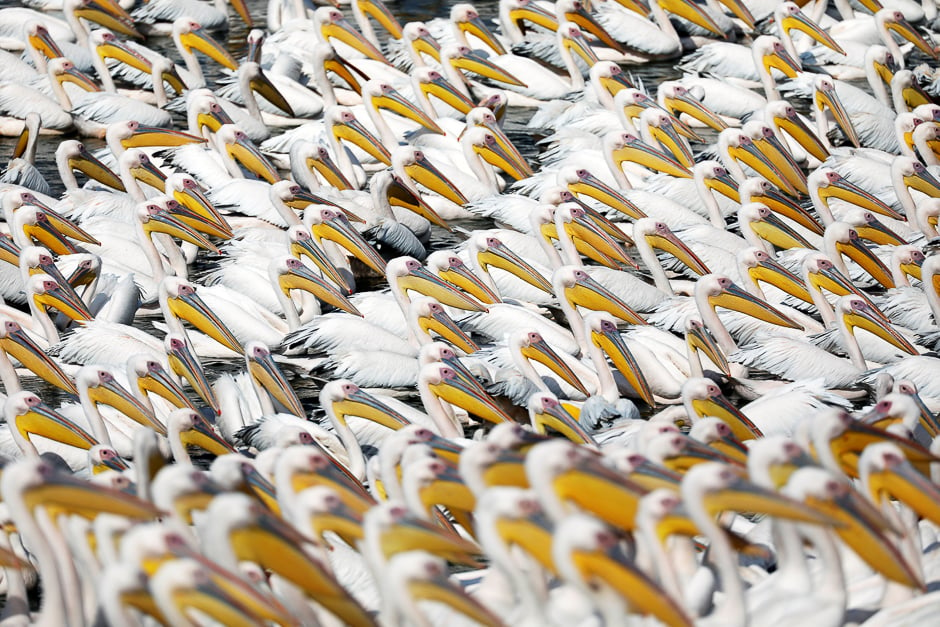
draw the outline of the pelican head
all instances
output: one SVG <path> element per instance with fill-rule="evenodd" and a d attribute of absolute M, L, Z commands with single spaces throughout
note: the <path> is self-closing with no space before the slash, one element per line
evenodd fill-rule
<path fill-rule="evenodd" d="M 172 464 L 160 469 L 154 478 L 152 485 L 153 501 L 162 510 L 169 512 L 174 512 L 183 520 L 190 524 L 192 523 L 192 511 L 197 510 L 206 510 L 210 504 L 213 497 L 223 491 L 208 473 L 187 464 Z"/>
<path fill-rule="evenodd" d="M 829 48 L 839 54 L 844 55 L 844 51 L 832 37 L 804 14 L 794 2 L 784 2 L 777 6 L 776 17 L 781 28 L 789 35 L 790 31 L 794 29 L 803 33 L 810 37 L 818 43 Z"/>
<path fill-rule="evenodd" d="M 374 46 L 348 21 L 340 10 L 334 7 L 320 7 L 314 13 L 314 21 L 320 30 L 324 40 L 335 39 L 355 49 L 365 56 L 381 63 L 390 64 L 383 54 Z"/>
<path fill-rule="evenodd" d="M 386 262 L 379 254 L 355 229 L 342 211 L 337 211 L 324 207 L 309 207 L 305 213 L 305 219 L 309 225 L 311 234 L 321 243 L 324 239 L 333 242 L 347 251 L 375 271 L 381 274 L 386 272 Z"/>
<path fill-rule="evenodd" d="M 624 161 L 635 163 L 654 171 L 681 178 L 692 178 L 692 173 L 688 168 L 663 152 L 646 143 L 631 133 L 619 131 L 613 131 L 604 137 L 604 148 L 609 150 L 614 162 L 621 168 Z"/>
<path fill-rule="evenodd" d="M 270 264 L 270 274 L 275 277 L 278 287 L 285 295 L 289 295 L 291 290 L 298 289 L 308 291 L 320 300 L 327 303 L 336 308 L 354 315 L 362 316 L 361 312 L 332 284 L 311 270 L 298 259 L 288 255 L 273 258 Z M 341 280 L 340 285 L 346 285 Z"/>
<path fill-rule="evenodd" d="M 902 335 L 897 331 L 883 313 L 876 309 L 866 300 L 854 295 L 847 295 L 840 298 L 836 305 L 837 311 L 842 317 L 847 327 L 852 333 L 855 327 L 860 327 L 878 336 L 906 353 L 914 355 L 919 354 L 918 350 Z"/>
<path fill-rule="evenodd" d="M 290 155 L 291 169 L 295 181 L 309 180 L 305 174 L 311 170 L 320 174 L 327 183 L 340 190 L 353 189 L 352 185 L 336 164 L 326 147 L 304 140 L 298 140 L 291 147 Z M 311 182 L 308 186 L 311 190 L 316 189 Z"/>
<path fill-rule="evenodd" d="M 118 161 L 122 174 L 127 173 L 130 177 L 153 187 L 162 193 L 165 192 L 166 182 L 166 176 L 150 159 L 142 150 L 134 148 L 126 150 L 119 158 Z"/>
<path fill-rule="evenodd" d="M 595 90 L 602 90 L 612 96 L 623 89 L 636 87 L 630 81 L 626 74 L 619 65 L 611 61 L 598 61 L 590 67 L 589 73 L 593 85 L 595 85 Z"/>
<path fill-rule="evenodd" d="M 499 268 L 514 275 L 529 284 L 550 294 L 552 293 L 552 287 L 548 280 L 527 262 L 514 252 L 494 235 L 485 231 L 476 231 L 470 239 L 468 248 L 472 254 L 476 255 L 477 262 L 484 271 L 488 272 L 490 266 Z"/>
<path fill-rule="evenodd" d="M 143 405 L 136 397 L 116 380 L 113 374 L 103 367 L 89 366 L 81 367 L 75 378 L 80 394 L 84 394 L 94 405 L 101 404 L 108 405 L 119 411 L 138 423 L 151 428 L 161 434 L 166 435 L 166 429 L 156 418 L 151 410 Z"/>
<path fill-rule="evenodd" d="M 87 307 L 69 286 L 64 287 L 50 275 L 43 273 L 38 273 L 29 277 L 26 284 L 26 292 L 36 304 L 44 308 L 51 307 L 56 309 L 75 321 L 90 320 L 94 318 Z"/>
<path fill-rule="evenodd" d="M 441 46 L 433 36 L 427 26 L 422 22 L 409 22 L 403 28 L 403 39 L 408 42 L 416 52 L 424 54 L 434 59 L 435 61 L 440 62 L 441 52 Z"/>
<path fill-rule="evenodd" d="M 746 270 L 755 283 L 761 281 L 769 283 L 795 297 L 808 303 L 813 303 L 803 281 L 798 277 L 778 263 L 772 256 L 762 249 L 755 247 L 750 247 L 738 252 L 737 258 L 739 262 Z"/>
<path fill-rule="evenodd" d="M 764 203 L 753 202 L 742 205 L 738 211 L 738 219 L 742 229 L 748 228 L 760 238 L 779 248 L 785 249 L 794 248 L 814 249 L 813 245 L 801 235 L 775 215 Z"/>
<path fill-rule="evenodd" d="M 704 263 L 679 237 L 674 234 L 664 222 L 656 221 L 650 218 L 643 218 L 634 223 L 634 238 L 642 237 L 648 242 L 650 246 L 668 253 L 674 256 L 694 272 L 701 275 L 711 272 Z"/>
<path fill-rule="evenodd" d="M 76 18 L 82 18 L 118 33 L 143 40 L 143 35 L 134 28 L 134 20 L 119 4 L 112 2 L 105 2 L 97 0 L 68 0 L 64 4 L 63 11 L 72 13 Z"/>
<path fill-rule="evenodd" d="M 931 197 L 940 197 L 940 183 L 927 169 L 921 162 L 913 158 L 901 155 L 894 158 L 891 165 L 891 173 L 896 185 L 899 181 L 901 186 L 915 189 Z"/>
<path fill-rule="evenodd" d="M 191 226 L 176 216 L 171 211 L 171 207 L 182 208 L 175 200 L 168 199 L 162 206 L 156 202 L 144 201 L 137 206 L 137 217 L 145 234 L 161 233 L 175 237 L 204 249 L 217 253 L 219 249 Z"/>
<path fill-rule="evenodd" d="M 242 78 L 248 85 L 251 90 L 257 93 L 290 117 L 295 116 L 291 106 L 284 96 L 271 80 L 265 73 L 260 64 L 253 61 L 246 61 L 239 66 L 238 71 Z"/>
<path fill-rule="evenodd" d="M 932 521 L 940 518 L 940 510 L 936 507 L 940 500 L 940 490 L 913 467 L 899 447 L 889 441 L 869 445 L 862 454 L 859 463 L 862 484 L 868 488 L 872 501 L 878 504 L 885 497 L 901 501 L 924 518 Z"/>
<path fill-rule="evenodd" d="M 761 120 L 750 120 L 741 129 L 751 137 L 758 150 L 765 154 L 768 160 L 776 166 L 775 173 L 776 177 L 782 177 L 791 186 L 804 193 L 807 191 L 806 184 L 806 177 L 790 153 L 789 149 L 781 143 L 773 127 Z"/>
<path fill-rule="evenodd" d="M 411 257 L 400 257 L 390 261 L 387 266 L 386 276 L 390 284 L 397 286 L 400 290 L 412 290 L 434 298 L 444 305 L 470 311 L 485 311 L 487 307 L 459 291 L 423 266 L 415 259 Z"/>
<path fill-rule="evenodd" d="M 592 597 L 606 598 L 598 587 L 602 586 L 623 599 L 624 607 L 617 613 L 626 611 L 626 605 L 632 611 L 651 616 L 668 624 L 689 626 L 692 622 L 679 603 L 668 594 L 651 578 L 636 566 L 623 549 L 620 536 L 610 527 L 596 518 L 583 514 L 575 514 L 566 518 L 556 526 L 552 548 L 552 556 L 561 578 L 576 586 Z"/>
<path fill-rule="evenodd" d="M 260 151 L 248 137 L 245 133 L 232 124 L 225 124 L 220 127 L 216 133 L 216 137 L 220 148 L 222 148 L 228 157 L 238 162 L 254 174 L 272 184 L 277 183 L 281 178 L 277 171 L 267 158 Z"/>
<path fill-rule="evenodd" d="M 644 402 L 651 406 L 655 406 L 655 400 L 651 389 L 639 365 L 617 327 L 614 317 L 605 311 L 590 312 L 584 319 L 585 332 L 591 342 L 599 348 L 608 356 L 615 367 L 637 393 Z"/>
<path fill-rule="evenodd" d="M 355 0 L 355 6 L 366 15 L 372 17 L 382 26 L 387 30 L 391 38 L 396 39 L 401 39 L 403 35 L 403 28 L 382 0 Z M 340 3 L 338 1 L 333 4 L 338 8 Z"/>
<path fill-rule="evenodd" d="M 438 301 L 429 297 L 419 297 L 412 300 L 409 310 L 409 314 L 416 322 L 419 328 L 426 333 L 434 332 L 454 345 L 464 352 L 470 354 L 479 350 L 477 344 L 472 341 L 466 333 L 461 330 Z"/>
<path fill-rule="evenodd" d="M 887 288 L 895 287 L 891 273 L 881 260 L 863 243 L 856 230 L 850 224 L 836 221 L 827 226 L 824 237 L 828 249 L 838 254 L 847 256 L 857 263 L 877 281 Z"/>
<path fill-rule="evenodd" d="M 107 186 L 111 187 L 119 191 L 126 191 L 124 186 L 119 177 L 99 160 L 90 153 L 82 142 L 75 140 L 66 140 L 60 143 L 56 151 L 56 161 L 60 168 L 64 165 L 70 170 L 77 170 Z"/>
<path fill-rule="evenodd" d="M 428 95 L 433 95 L 448 105 L 466 115 L 474 108 L 474 104 L 453 85 L 438 71 L 429 67 L 421 67 L 413 69 L 413 76 L 422 92 Z"/>
<path fill-rule="evenodd" d="M 73 380 L 21 327 L 15 320 L 0 316 L 0 348 L 18 361 L 26 368 L 47 382 L 71 394 L 77 394 L 77 389 Z"/>
<path fill-rule="evenodd" d="M 216 314 L 209 308 L 198 294 L 195 286 L 187 281 L 176 276 L 167 276 L 161 284 L 161 302 L 165 301 L 168 314 L 184 319 L 201 331 L 228 348 L 238 353 L 244 353 L 241 344 Z"/>
<path fill-rule="evenodd" d="M 819 75 L 814 82 L 814 104 L 818 115 L 822 115 L 825 108 L 829 109 L 836 122 L 854 146 L 859 147 L 860 141 L 856 130 L 849 115 L 837 93 L 835 83 L 829 78 Z"/>
<path fill-rule="evenodd" d="M 414 550 L 396 554 L 390 558 L 387 565 L 388 571 L 396 573 L 394 588 L 397 599 L 410 599 L 412 603 L 419 601 L 435 601 L 449 606 L 455 611 L 480 624 L 499 624 L 499 619 L 491 611 L 460 588 L 450 581 L 446 561 L 423 550 Z"/>
<path fill-rule="evenodd" d="M 831 471 L 816 467 L 808 467 L 796 470 L 783 490 L 785 494 L 800 500 L 837 521 L 834 530 L 844 542 L 856 552 L 869 566 L 889 579 L 914 588 L 923 588 L 923 582 L 901 554 L 888 534 L 893 527 L 878 510 L 848 483 L 841 479 Z M 877 449 L 875 454 L 866 459 L 874 465 L 877 461 Z"/>
<path fill-rule="evenodd" d="M 572 166 L 563 168 L 559 171 L 558 178 L 559 183 L 566 186 L 566 190 L 571 194 L 584 194 L 617 210 L 635 220 L 646 217 L 645 213 L 632 202 L 611 186 L 606 184 L 585 168 Z M 565 200 L 560 198 L 558 203 L 550 199 L 542 198 L 543 202 L 550 202 L 556 205 Z"/>
<path fill-rule="evenodd" d="M 676 128 L 673 124 L 673 116 L 661 109 L 655 108 L 648 108 L 641 112 L 639 119 L 640 125 L 644 132 L 672 155 L 678 161 L 687 168 L 691 168 L 695 164 L 690 148 L 686 142 L 680 138 Z"/>
<path fill-rule="evenodd" d="M 527 405 L 531 423 L 536 432 L 543 433 L 549 428 L 563 435 L 576 444 L 596 445 L 593 436 L 584 429 L 577 420 L 553 394 L 545 392 L 537 392 L 530 396 Z"/>
<path fill-rule="evenodd" d="M 904 245 L 899 243 L 895 243 L 895 248 L 892 254 L 892 262 L 905 276 L 909 276 L 922 281 L 923 274 L 922 268 L 926 258 L 922 250 L 916 246 L 912 245 Z"/>
<path fill-rule="evenodd" d="M 804 257 L 801 266 L 803 275 L 806 281 L 807 286 L 811 286 L 815 289 L 823 288 L 837 295 L 862 294 L 842 272 L 838 269 L 830 258 L 824 253 L 810 253 Z"/>
<path fill-rule="evenodd" d="M 499 295 L 483 281 L 464 263 L 462 259 L 451 251 L 439 250 L 430 254 L 426 261 L 428 269 L 441 278 L 466 292 L 484 304 L 493 304 L 501 302 Z"/>
<path fill-rule="evenodd" d="M 173 405 L 179 408 L 192 406 L 185 393 L 167 371 L 160 362 L 145 354 L 138 354 L 130 357 L 127 363 L 128 377 L 132 382 L 136 381 L 137 388 L 144 394 L 153 393 L 163 398 Z"/>
<path fill-rule="evenodd" d="M 100 29 L 93 29 L 90 34 L 90 40 L 94 51 L 102 60 L 112 58 L 149 75 L 152 68 L 151 62 L 119 39 L 112 31 Z"/>
<path fill-rule="evenodd" d="M 172 23 L 172 33 L 179 46 L 191 54 L 193 50 L 198 50 L 224 67 L 234 71 L 238 69 L 238 64 L 227 50 L 217 41 L 196 21 L 187 17 L 179 17 Z"/>
<path fill-rule="evenodd" d="M 233 120 L 224 110 L 210 91 L 197 89 L 190 91 L 187 95 L 187 112 L 189 120 L 189 126 L 196 129 L 205 134 L 207 130 L 215 133 L 224 125 L 234 124 Z"/>
<path fill-rule="evenodd" d="M 437 134 L 444 134 L 443 130 L 429 117 L 417 107 L 405 98 L 390 84 L 380 80 L 374 79 L 365 82 L 362 87 L 362 92 L 364 100 L 375 108 L 386 109 L 410 120 Z"/>
<path fill-rule="evenodd" d="M 195 446 L 216 455 L 223 455 L 234 452 L 234 448 L 219 435 L 201 414 L 188 407 L 172 410 L 167 420 L 168 437 L 177 439 L 185 446 Z"/>
<path fill-rule="evenodd" d="M 391 163 L 394 171 L 400 173 L 438 194 L 459 205 L 464 205 L 469 201 L 462 193 L 437 167 L 433 165 L 421 149 L 406 144 L 396 147 L 391 155 Z"/>
<path fill-rule="evenodd" d="M 677 82 L 665 81 L 658 87 L 658 96 L 662 101 L 662 106 L 676 117 L 683 113 L 718 132 L 722 131 L 727 125 L 719 116 L 709 109 L 685 87 Z M 684 124 L 678 127 L 681 131 Z"/>
<path fill-rule="evenodd" d="M 875 15 L 876 23 L 889 31 L 896 33 L 911 43 L 922 52 L 935 60 L 938 56 L 937 52 L 931 44 L 927 42 L 909 22 L 905 18 L 903 13 L 897 10 L 885 9 L 881 9 Z"/>
<path fill-rule="evenodd" d="M 823 202 L 827 204 L 830 198 L 837 198 L 853 205 L 896 219 L 903 219 L 903 217 L 879 199 L 851 182 L 836 171 L 827 167 L 819 167 L 808 178 L 809 188 L 815 192 Z"/>
<path fill-rule="evenodd" d="M 327 126 L 337 140 L 343 140 L 351 142 L 377 160 L 387 165 L 391 165 L 390 154 L 381 141 L 377 138 L 358 121 L 354 113 L 349 108 L 336 106 L 329 108 L 324 112 L 324 118 L 327 122 Z"/>
<path fill-rule="evenodd" d="M 521 330 L 509 336 L 509 345 L 512 350 L 517 351 L 519 355 L 526 359 L 535 361 L 542 364 L 570 385 L 586 396 L 590 394 L 583 384 L 567 364 L 543 338 L 538 332 Z"/>
<path fill-rule="evenodd" d="M 52 37 L 47 28 L 40 22 L 35 20 L 31 20 L 25 25 L 24 30 L 27 40 L 28 45 L 35 50 L 40 52 L 46 59 L 51 59 L 65 56 L 61 49 Z M 92 34 L 106 32 L 109 31 L 94 30 Z"/>
<path fill-rule="evenodd" d="M 257 384 L 289 412 L 298 417 L 304 418 L 306 414 L 293 388 L 267 347 L 262 343 L 255 341 L 250 341 L 245 346 L 245 358 L 248 371 Z"/>
<path fill-rule="evenodd" d="M 37 435 L 70 446 L 87 450 L 97 444 L 97 440 L 83 429 L 57 411 L 47 405 L 34 392 L 22 391 L 9 395 L 3 407 L 3 414 L 8 425 L 16 430 L 24 440 L 30 441 L 31 435 Z"/>
<path fill-rule="evenodd" d="M 681 393 L 683 402 L 689 415 L 701 418 L 711 416 L 723 420 L 739 440 L 753 440 L 762 436 L 760 429 L 744 414 L 727 399 L 716 384 L 707 379 L 691 377 L 683 384 Z"/>
<path fill-rule="evenodd" d="M 441 363 L 430 363 L 422 367 L 419 373 L 419 383 L 424 385 L 437 397 L 447 402 L 462 408 L 471 414 L 493 423 L 507 422 L 512 420 L 493 398 L 481 390 L 470 387 L 454 369 Z"/>
<path fill-rule="evenodd" d="M 406 418 L 373 395 L 360 389 L 355 383 L 345 379 L 339 379 L 327 383 L 320 392 L 319 399 L 321 406 L 330 408 L 333 413 L 341 423 L 345 424 L 348 416 L 353 416 L 366 419 L 394 430 L 400 429 L 410 424 Z"/>
<path fill-rule="evenodd" d="M 718 306 L 728 308 L 759 319 L 772 324 L 792 328 L 799 328 L 798 325 L 778 310 L 764 301 L 747 293 L 727 277 L 715 274 L 709 274 L 700 277 L 695 286 L 695 297 L 700 307 L 713 309 Z"/>
<path fill-rule="evenodd" d="M 457 69 L 472 72 L 499 82 L 524 88 L 526 84 L 491 61 L 484 56 L 466 46 L 452 44 L 441 48 L 441 64 L 447 63 Z"/>
<path fill-rule="evenodd" d="M 125 149 L 134 147 L 138 148 L 145 147 L 163 146 L 172 147 L 200 143 L 205 143 L 205 139 L 180 131 L 142 125 L 134 120 L 125 120 L 109 124 L 106 131 L 106 139 L 110 142 L 119 142 Z"/>
<path fill-rule="evenodd" d="M 140 521 L 154 518 L 159 513 L 152 504 L 128 493 L 104 487 L 61 471 L 46 462 L 30 459 L 24 459 L 6 465 L 0 484 L 8 502 L 15 501 L 10 507 L 31 508 L 38 503 L 92 519 L 104 512 Z"/>
<path fill-rule="evenodd" d="M 478 11 L 471 4 L 465 3 L 457 3 L 452 6 L 449 14 L 451 22 L 456 25 L 456 28 L 465 33 L 473 35 L 482 41 L 494 51 L 498 56 L 506 53 L 505 48 L 483 21 Z"/>
<path fill-rule="evenodd" d="M 557 298 L 565 300 L 572 308 L 580 306 L 586 309 L 598 311 L 605 311 L 630 324 L 647 325 L 645 320 L 618 297 L 591 277 L 585 270 L 574 266 L 563 266 L 553 271 L 552 282 Z"/>
<path fill-rule="evenodd" d="M 201 365 L 188 344 L 184 336 L 174 333 L 168 333 L 164 339 L 164 347 L 169 365 L 174 374 L 185 379 L 196 393 L 218 414 L 220 409 Z"/>
<path fill-rule="evenodd" d="M 109 471 L 114 471 L 120 473 L 127 471 L 130 467 L 126 461 L 120 456 L 116 450 L 111 447 L 105 445 L 97 444 L 89 449 L 88 453 L 89 461 L 93 474 L 98 474 Z"/>
<path fill-rule="evenodd" d="M 788 78 L 795 78 L 801 68 L 797 60 L 793 59 L 777 37 L 767 35 L 763 35 L 756 38 L 751 46 L 752 54 L 759 64 L 769 73 L 772 69 L 776 69 L 782 73 Z"/>
<path fill-rule="evenodd" d="M 817 135 L 810 129 L 791 104 L 784 100 L 770 100 L 765 107 L 765 118 L 772 122 L 776 128 L 784 131 L 799 143 L 801 147 L 813 156 L 821 161 L 825 161 L 829 154 L 828 150 Z"/>
<path fill-rule="evenodd" d="M 483 127 L 475 126 L 467 129 L 460 140 L 465 152 L 477 155 L 489 164 L 502 170 L 515 179 L 522 180 L 532 175 L 532 170 L 525 161 L 520 161 L 518 151 L 508 151 L 498 139 L 494 133 Z"/>

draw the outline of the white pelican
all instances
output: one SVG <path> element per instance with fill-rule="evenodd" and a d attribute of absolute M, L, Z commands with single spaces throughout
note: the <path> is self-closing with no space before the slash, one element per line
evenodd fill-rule
<path fill-rule="evenodd" d="M 247 4 L 244 0 L 217 0 L 212 4 L 190 0 L 155 0 L 134 10 L 131 14 L 136 23 L 140 24 L 148 34 L 163 35 L 171 34 L 172 24 L 177 18 L 184 17 L 192 18 L 210 30 L 228 29 L 227 3 L 230 3 L 232 7 L 249 28 L 253 25 Z"/>
<path fill-rule="evenodd" d="M 800 69 L 797 61 L 792 58 L 778 38 L 770 36 L 759 36 L 752 44 L 753 65 L 757 70 L 764 93 L 763 97 L 747 89 L 731 85 L 719 79 L 686 75 L 679 82 L 694 95 L 702 94 L 700 100 L 710 110 L 720 115 L 739 120 L 747 114 L 763 107 L 768 100 L 779 100 L 779 92 L 770 69 L 777 69 L 789 78 L 795 78 Z"/>
<path fill-rule="evenodd" d="M 647 19 L 630 7 L 601 5 L 598 20 L 611 37 L 642 60 L 677 57 L 682 53 L 682 43 L 666 12 L 667 10 L 687 19 L 716 35 L 722 36 L 721 30 L 712 19 L 699 5 L 681 0 L 657 0 L 649 4 L 649 9 L 652 14 L 652 20 Z"/>

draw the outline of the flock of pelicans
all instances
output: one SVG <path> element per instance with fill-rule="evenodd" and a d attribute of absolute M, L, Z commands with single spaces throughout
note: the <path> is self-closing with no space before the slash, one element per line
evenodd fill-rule
<path fill-rule="evenodd" d="M 6 594 L 0 625 L 515 624 L 930 625 L 940 608 L 940 356 L 940 254 L 932 255 L 940 212 L 940 86 L 934 0 L 817 0 L 799 5 L 777 0 L 500 0 L 497 27 L 466 3 L 453 5 L 448 18 L 402 25 L 380 0 L 353 0 L 348 9 L 272 0 L 240 63 L 221 42 L 230 20 L 257 21 L 243 1 L 162 0 L 26 0 L 0 14 L 0 132 L 19 138 L 0 183 L 4 228 L 0 243 L 0 373 L 5 390 L 0 429 L 0 588 Z M 679 78 L 645 84 L 624 67 L 671 59 Z M 54 142 L 58 181 L 47 182 L 34 162 L 39 141 Z M 104 138 L 107 147 L 95 153 L 74 137 Z"/>

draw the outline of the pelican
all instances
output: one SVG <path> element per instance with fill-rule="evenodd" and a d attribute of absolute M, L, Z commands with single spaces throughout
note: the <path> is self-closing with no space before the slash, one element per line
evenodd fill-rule
<path fill-rule="evenodd" d="M 171 34 L 172 24 L 177 18 L 184 17 L 192 18 L 210 30 L 216 30 L 228 28 L 227 4 L 226 0 L 217 0 L 214 5 L 188 0 L 157 0 L 134 10 L 131 14 L 135 21 L 145 28 L 147 34 Z M 242 0 L 228 0 L 232 7 L 248 27 L 252 27 L 252 20 L 246 2 Z"/>

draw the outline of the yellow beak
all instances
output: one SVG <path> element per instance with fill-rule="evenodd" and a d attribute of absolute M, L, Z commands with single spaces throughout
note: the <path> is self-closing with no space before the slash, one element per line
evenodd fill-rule
<path fill-rule="evenodd" d="M 814 98 L 817 109 L 821 112 L 827 105 L 837 123 L 854 146 L 859 147 L 860 141 L 850 117 L 837 95 L 835 89 L 829 90 L 824 90 L 816 89 Z"/>
<path fill-rule="evenodd" d="M 606 311 L 612 315 L 631 324 L 644 325 L 648 323 L 618 297 L 589 276 L 586 272 L 582 272 L 583 276 L 579 276 L 574 286 L 565 288 L 563 295 L 557 295 L 565 298 L 574 306 L 578 306 L 597 311 Z"/>
<path fill-rule="evenodd" d="M 751 295 L 732 283 L 722 294 L 708 298 L 712 306 L 719 306 L 731 309 L 754 317 L 769 323 L 790 328 L 799 328 L 799 326 L 782 313 L 764 301 Z"/>
<path fill-rule="evenodd" d="M 224 67 L 234 71 L 238 69 L 238 64 L 225 48 L 223 47 L 201 27 L 179 36 L 182 44 L 187 51 L 198 50 Z"/>
<path fill-rule="evenodd" d="M 242 345 L 214 312 L 212 312 L 202 299 L 198 295 L 194 288 L 184 295 L 168 298 L 168 304 L 173 314 L 188 321 L 199 330 L 228 348 L 240 354 L 244 351 Z"/>
<path fill-rule="evenodd" d="M 468 49 L 466 52 L 452 58 L 452 65 L 457 68 L 472 72 L 499 82 L 520 87 L 526 87 L 526 84 L 479 54 Z"/>
<path fill-rule="evenodd" d="M 467 204 L 468 200 L 450 180 L 422 154 L 422 156 L 413 163 L 405 166 L 406 173 L 417 182 L 425 187 L 456 204 L 461 205 Z"/>
<path fill-rule="evenodd" d="M 61 367 L 20 328 L 18 324 L 13 329 L 8 322 L 0 340 L 0 347 L 17 360 L 25 367 L 47 382 L 71 394 L 77 395 L 78 391 L 72 378 L 63 371 Z"/>
<path fill-rule="evenodd" d="M 681 606 L 653 580 L 630 561 L 617 544 L 606 551 L 573 551 L 571 558 L 586 582 L 601 580 L 626 599 L 631 610 L 643 615 L 651 616 L 666 625 L 691 627 L 693 623 Z"/>
<path fill-rule="evenodd" d="M 597 346 L 609 357 L 616 368 L 646 404 L 652 407 L 656 404 L 652 391 L 642 371 L 615 325 L 602 325 L 606 328 L 601 332 L 592 331 L 591 340 Z"/>
<path fill-rule="evenodd" d="M 462 408 L 470 414 L 493 423 L 508 422 L 513 421 L 491 396 L 478 389 L 471 388 L 460 378 L 455 376 L 451 378 L 443 378 L 439 384 L 430 384 L 430 389 L 438 397 L 447 402 Z"/>
<path fill-rule="evenodd" d="M 692 174 L 689 169 L 665 154 L 631 135 L 625 135 L 625 145 L 614 150 L 612 155 L 614 162 L 619 166 L 626 160 L 643 166 L 655 172 L 659 172 L 680 178 L 692 178 Z"/>
<path fill-rule="evenodd" d="M 399 286 L 403 289 L 415 291 L 434 298 L 444 305 L 470 311 L 486 311 L 486 307 L 455 288 L 423 267 L 423 265 L 415 268 L 408 274 L 398 279 Z"/>
<path fill-rule="evenodd" d="M 333 130 L 334 136 L 339 140 L 345 140 L 352 143 L 377 160 L 388 166 L 391 166 L 390 154 L 383 144 L 357 120 L 354 117 L 352 120 L 334 125 Z"/>
<path fill-rule="evenodd" d="M 344 214 L 335 212 L 325 208 L 320 210 L 318 217 L 320 221 L 311 225 L 311 233 L 319 240 L 326 239 L 337 244 L 368 266 L 380 274 L 384 274 L 386 265 L 385 261 L 378 253 L 352 226 Z"/>
<path fill-rule="evenodd" d="M 692 2 L 685 0 L 653 0 L 658 2 L 663 9 L 682 17 L 709 31 L 719 37 L 724 38 L 725 34 L 708 14 L 702 10 L 701 6 Z"/>
<path fill-rule="evenodd" d="M 938 59 L 938 53 L 913 27 L 908 21 L 902 18 L 901 20 L 886 21 L 885 25 L 887 29 L 899 34 L 905 39 L 910 42 L 922 52 L 934 59 Z"/>
<path fill-rule="evenodd" d="M 367 57 L 379 62 L 391 65 L 382 53 L 370 43 L 345 19 L 342 18 L 337 20 L 322 24 L 321 31 L 324 40 L 334 38 L 348 45 L 357 50 Z"/>

